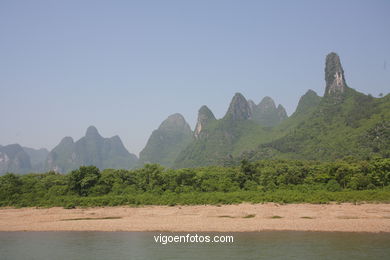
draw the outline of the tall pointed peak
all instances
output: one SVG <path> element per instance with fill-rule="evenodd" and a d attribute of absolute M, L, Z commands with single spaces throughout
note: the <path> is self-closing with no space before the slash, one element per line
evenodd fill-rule
<path fill-rule="evenodd" d="M 85 136 L 88 137 L 101 137 L 96 127 L 94 126 L 89 126 L 87 129 Z"/>
<path fill-rule="evenodd" d="M 332 52 L 326 56 L 325 73 L 325 75 L 326 87 L 324 96 L 334 96 L 339 97 L 345 92 L 346 88 L 346 83 L 344 75 L 344 70 L 343 70 L 339 56 L 336 53 Z"/>
<path fill-rule="evenodd" d="M 199 119 L 206 120 L 214 120 L 216 119 L 212 111 L 205 105 L 204 105 L 199 109 L 198 114 L 198 121 Z"/>
<path fill-rule="evenodd" d="M 236 93 L 232 99 L 228 110 L 225 116 L 225 118 L 230 118 L 234 120 L 243 120 L 251 118 L 251 110 L 247 101 L 244 96 L 240 93 Z"/>
<path fill-rule="evenodd" d="M 198 113 L 198 117 L 197 122 L 194 132 L 195 139 L 196 138 L 198 138 L 201 132 L 210 121 L 212 121 L 216 120 L 215 116 L 214 115 L 210 109 L 206 106 L 204 105 L 199 109 Z"/>
<path fill-rule="evenodd" d="M 264 97 L 258 105 L 259 109 L 263 111 L 271 110 L 275 110 L 276 108 L 275 102 L 274 101 L 271 97 L 267 96 L 265 97 Z"/>
<path fill-rule="evenodd" d="M 287 118 L 288 116 L 286 111 L 284 107 L 280 104 L 279 104 L 277 108 L 277 113 L 280 119 L 280 121 L 281 121 Z"/>

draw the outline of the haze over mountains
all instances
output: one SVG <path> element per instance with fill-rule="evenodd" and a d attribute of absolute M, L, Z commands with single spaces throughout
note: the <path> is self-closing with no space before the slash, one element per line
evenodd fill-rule
<path fill-rule="evenodd" d="M 182 150 L 193 141 L 193 135 L 192 131 L 190 127 L 181 114 L 172 114 L 167 119 L 162 122 L 158 129 L 154 130 L 149 138 L 145 147 L 140 153 L 139 159 L 141 164 L 148 163 L 157 163 L 169 167 L 173 166 L 174 161 Z"/>
<path fill-rule="evenodd" d="M 75 142 L 71 137 L 66 137 L 49 153 L 45 164 L 46 170 L 53 170 L 59 172 L 67 172 L 77 168 L 82 165 L 93 165 L 101 169 L 110 168 L 120 168 L 129 169 L 136 166 L 137 158 L 134 154 L 129 153 L 124 146 L 118 135 L 110 138 L 103 138 L 94 126 L 90 126 L 87 130 L 85 136 Z"/>
<path fill-rule="evenodd" d="M 196 127 L 192 130 L 181 114 L 174 114 L 168 117 L 151 135 L 139 158 L 127 151 L 118 136 L 103 138 L 93 126 L 88 128 L 85 136 L 76 142 L 70 137 L 66 137 L 50 152 L 44 149 L 37 150 L 14 144 L 0 147 L 0 174 L 7 172 L 23 173 L 48 171 L 52 170 L 64 173 L 77 168 L 82 165 L 94 165 L 102 169 L 109 168 L 121 168 L 130 169 L 148 163 L 156 163 L 169 167 L 192 167 L 219 164 L 217 165 L 235 164 L 244 158 L 251 160 L 279 158 L 322 160 L 332 160 L 349 156 L 364 158 L 375 156 L 390 157 L 390 95 L 378 98 L 360 93 L 348 86 L 339 56 L 335 53 L 331 53 L 326 56 L 325 69 L 325 89 L 323 98 L 310 89 L 302 96 L 294 113 L 289 118 L 282 104 L 276 105 L 272 98 L 264 97 L 257 105 L 253 100 L 248 100 L 240 93 L 235 94 L 224 117 L 218 120 L 207 106 L 203 106 L 199 109 Z"/>

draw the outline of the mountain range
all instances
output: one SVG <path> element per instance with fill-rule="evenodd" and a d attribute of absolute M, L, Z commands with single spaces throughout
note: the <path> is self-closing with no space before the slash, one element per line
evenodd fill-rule
<path fill-rule="evenodd" d="M 181 168 L 214 165 L 227 165 L 236 164 L 243 159 L 254 160 L 275 158 L 288 159 L 323 160 L 332 160 L 350 156 L 362 159 L 377 156 L 390 157 L 390 94 L 377 98 L 359 92 L 348 86 L 339 56 L 335 53 L 331 53 L 326 56 L 325 67 L 325 91 L 322 97 L 312 90 L 308 90 L 300 99 L 295 111 L 289 118 L 282 104 L 276 105 L 272 98 L 266 96 L 257 104 L 251 100 L 247 100 L 240 92 L 234 95 L 224 117 L 217 119 L 209 108 L 204 105 L 199 109 L 197 123 L 193 131 L 181 114 L 173 114 L 163 121 L 157 129 L 153 131 L 138 159 L 135 155 L 128 152 L 119 137 L 103 138 L 93 126 L 88 128 L 85 136 L 76 142 L 70 137 L 66 137 L 50 152 L 45 149 L 36 150 L 15 144 L 0 147 L 0 174 L 7 172 L 26 173 L 47 171 L 51 170 L 64 173 L 77 168 L 82 165 L 94 165 L 102 169 L 109 168 L 122 168 L 129 169 L 141 166 L 146 163 L 157 163 L 167 167 Z"/>
<path fill-rule="evenodd" d="M 71 137 L 66 137 L 48 154 L 45 165 L 46 170 L 53 170 L 59 172 L 67 172 L 77 168 L 82 165 L 93 165 L 101 169 L 110 168 L 120 168 L 129 169 L 135 167 L 138 159 L 136 155 L 129 153 L 118 136 L 114 136 L 110 138 L 103 138 L 94 126 L 90 126 L 87 130 L 85 136 L 75 142 Z"/>

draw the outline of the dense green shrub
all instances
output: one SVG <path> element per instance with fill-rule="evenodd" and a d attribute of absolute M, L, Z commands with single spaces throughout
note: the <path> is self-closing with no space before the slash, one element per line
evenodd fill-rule
<path fill-rule="evenodd" d="M 226 204 L 244 202 L 251 202 L 255 203 L 271 201 L 281 203 L 307 202 L 312 203 L 326 203 L 332 201 L 344 202 L 369 201 L 390 202 L 390 159 L 377 158 L 367 161 L 357 161 L 350 157 L 344 160 L 329 162 L 278 160 L 265 160 L 252 163 L 244 160 L 239 167 L 227 167 L 215 166 L 185 169 L 167 169 L 155 164 L 146 165 L 142 168 L 134 170 L 122 170 L 108 169 L 101 171 L 93 166 L 84 166 L 65 175 L 50 172 L 38 174 L 17 175 L 10 173 L 0 177 L 0 206 L 62 206 L 68 208 L 79 206 L 149 205 L 206 204 Z"/>

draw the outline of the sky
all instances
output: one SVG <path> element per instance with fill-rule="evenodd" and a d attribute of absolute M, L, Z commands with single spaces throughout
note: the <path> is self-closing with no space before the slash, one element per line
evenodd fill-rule
<path fill-rule="evenodd" d="M 345 73 L 347 84 L 358 91 L 375 96 L 390 93 L 390 1 L 232 1 L 226 0 L 168 1 L 80 1 L 76 0 L 58 1 L 35 1 L 0 0 L 0 145 L 16 143 L 33 148 L 54 148 L 64 136 L 71 136 L 76 140 L 83 137 L 88 126 L 95 125 L 103 137 L 119 135 L 129 151 L 138 154 L 144 147 L 150 134 L 172 113 L 181 113 L 193 129 L 196 123 L 198 109 L 206 104 L 218 118 L 223 117 L 234 94 L 238 92 L 258 103 L 266 95 L 285 107 L 289 115 L 293 114 L 300 97 L 310 88 L 322 96 L 325 88 L 324 67 L 326 54 L 333 51 L 339 54 Z"/>

